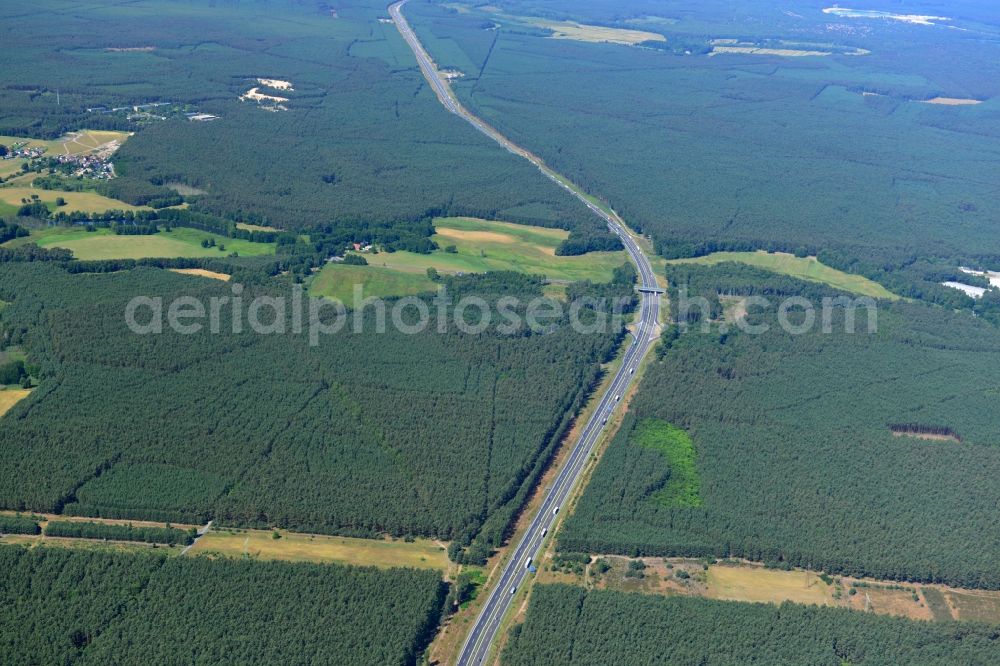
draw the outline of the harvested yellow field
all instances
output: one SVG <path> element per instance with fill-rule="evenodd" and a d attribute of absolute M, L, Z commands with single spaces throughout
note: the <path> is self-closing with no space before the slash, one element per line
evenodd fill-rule
<path fill-rule="evenodd" d="M 816 573 L 801 571 L 785 571 L 743 566 L 714 566 L 709 569 L 707 579 L 707 597 L 715 599 L 773 603 L 779 604 L 786 601 L 808 604 L 832 605 L 833 586 L 825 584 Z"/>
<path fill-rule="evenodd" d="M 482 242 L 512 244 L 518 242 L 518 239 L 511 235 L 494 232 L 457 229 L 441 227 L 436 230 L 439 235 L 447 239 L 454 239 L 472 242 Z"/>
<path fill-rule="evenodd" d="M 565 39 L 593 43 L 609 43 L 633 46 L 646 41 L 666 42 L 665 37 L 660 34 L 645 31 L 580 24 L 572 21 L 559 22 L 536 19 L 529 22 L 535 26 L 551 30 L 553 39 Z"/>
<path fill-rule="evenodd" d="M 203 269 L 167 269 L 171 272 L 187 275 L 197 276 L 224 281 L 229 282 L 231 279 L 231 275 L 216 272 Z"/>
<path fill-rule="evenodd" d="M 365 539 L 296 533 L 280 530 L 280 538 L 275 539 L 273 532 L 258 530 L 213 530 L 197 541 L 190 554 L 271 560 L 302 561 L 321 563 L 335 563 L 388 568 L 395 567 L 408 567 L 446 571 L 449 567 L 445 546 L 421 538 L 414 541 Z"/>
<path fill-rule="evenodd" d="M 6 389 L 0 391 L 0 418 L 18 403 L 25 398 L 31 393 L 31 389 Z"/>
<path fill-rule="evenodd" d="M 37 195 L 39 200 L 55 210 L 66 212 L 78 211 L 88 213 L 100 213 L 110 210 L 149 210 L 148 207 L 135 206 L 91 192 L 65 192 L 25 187 L 5 187 L 0 189 L 0 201 L 15 206 L 21 206 L 24 200 L 31 200 L 32 195 Z M 66 206 L 55 207 L 56 200 L 61 197 L 66 202 Z"/>
<path fill-rule="evenodd" d="M 721 54 L 735 54 L 766 55 L 784 57 L 802 57 L 827 56 L 832 55 L 832 52 L 808 50 L 767 48 L 750 46 L 715 46 L 710 55 Z"/>

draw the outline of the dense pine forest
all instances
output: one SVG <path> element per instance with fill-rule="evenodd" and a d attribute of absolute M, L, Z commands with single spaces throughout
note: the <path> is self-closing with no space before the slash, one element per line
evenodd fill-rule
<path fill-rule="evenodd" d="M 192 523 L 213 518 L 220 522 L 367 536 L 423 534 L 473 545 L 470 557 L 478 561 L 500 540 L 615 345 L 621 329 L 601 334 L 577 333 L 563 320 L 550 329 L 463 333 L 450 318 L 442 334 L 433 327 L 411 336 L 391 325 L 378 333 L 376 309 L 366 307 L 356 334 L 353 323 L 311 347 L 306 334 L 259 335 L 248 328 L 233 334 L 231 308 L 223 308 L 221 331 L 182 335 L 165 327 L 161 335 L 138 335 L 125 328 L 125 302 L 134 295 L 212 297 L 235 295 L 231 286 L 145 267 L 114 273 L 70 273 L 56 262 L 0 263 L 0 299 L 11 302 L 2 312 L 8 341 L 22 344 L 38 369 L 39 387 L 0 421 L 0 504 L 6 508 Z M 541 281 L 512 273 L 449 279 L 448 287 L 457 298 L 466 289 L 485 298 L 540 295 Z M 287 281 L 243 291 L 244 303 L 259 295 L 295 297 Z M 427 298 L 431 321 L 438 322 L 436 301 Z"/>
<path fill-rule="evenodd" d="M 905 303 L 878 303 L 877 332 L 867 333 L 865 310 L 858 310 L 855 334 L 844 333 L 843 311 L 834 314 L 832 333 L 822 333 L 818 312 L 815 330 L 796 336 L 779 328 L 774 311 L 752 309 L 748 322 L 772 326 L 759 336 L 735 328 L 721 333 L 718 319 L 704 331 L 694 309 L 686 333 L 670 329 L 664 334 L 663 358 L 647 371 L 629 418 L 607 450 L 558 543 L 561 550 L 651 555 L 737 556 L 779 565 L 882 578 L 946 583 L 966 587 L 1000 588 L 1000 565 L 994 556 L 1000 543 L 995 511 L 1000 499 L 1000 430 L 995 417 L 1000 407 L 1000 332 L 983 321 L 935 307 Z M 749 267 L 723 264 L 716 268 L 678 267 L 669 272 L 675 308 L 682 288 L 710 303 L 704 318 L 721 317 L 726 297 L 755 294 L 779 300 L 790 295 L 806 297 L 816 303 L 837 293 L 817 285 L 776 277 Z M 664 491 L 677 479 L 689 478 L 689 468 L 647 442 L 648 418 L 685 429 L 693 442 L 700 503 L 664 501 Z M 899 435 L 894 429 L 923 433 L 952 433 L 960 442 Z"/>
<path fill-rule="evenodd" d="M 36 535 L 42 533 L 38 522 L 29 516 L 2 514 L 0 517 L 0 534 L 21 534 Z"/>
<path fill-rule="evenodd" d="M 192 544 L 196 533 L 195 529 L 185 530 L 169 527 L 157 527 L 125 525 L 78 521 L 51 521 L 46 524 L 45 536 L 99 539 L 115 541 L 128 541 L 175 545 L 187 545 Z"/>
<path fill-rule="evenodd" d="M 399 569 L 389 570 L 322 565 L 182 558 L 40 547 L 32 549 L 0 545 L 0 646 L 0 664 L 148 664 L 152 663 L 285 664 L 328 663 L 359 665 L 414 664 L 436 627 L 444 598 L 444 585 L 436 572 Z"/>
<path fill-rule="evenodd" d="M 770 0 L 710 1 L 690 5 L 662 0 L 623 3 L 618 0 L 502 0 L 481 6 L 469 1 L 421 0 L 406 6 L 411 22 L 437 60 L 466 74 L 453 84 L 458 96 L 482 117 L 591 192 L 607 200 L 631 225 L 651 235 L 664 256 L 684 256 L 719 249 L 764 248 L 813 254 L 825 249 L 840 267 L 865 273 L 916 298 L 937 290 L 909 266 L 921 257 L 945 257 L 953 264 L 976 259 L 1000 269 L 1000 242 L 993 230 L 993 184 L 1000 176 L 995 156 L 1000 147 L 997 96 L 1000 91 L 1000 14 L 987 3 L 928 0 L 906 5 L 914 13 L 946 17 L 949 29 L 884 20 L 841 19 L 821 11 L 831 3 L 808 2 L 794 11 L 778 12 Z M 646 39 L 635 46 L 574 39 L 559 21 L 646 32 Z M 748 47 L 775 48 L 777 54 L 713 52 L 723 39 Z M 924 103 L 938 96 L 986 102 L 961 106 Z M 788 49 L 829 52 L 829 56 L 795 57 L 780 54 Z"/>
<path fill-rule="evenodd" d="M 376 20 L 386 14 L 384 2 L 353 0 L 334 7 L 318 0 L 223 3 L 151 0 L 131 4 L 94 6 L 78 12 L 69 0 L 46 0 L 29 4 L 6 4 L 0 10 L 5 57 L 0 65 L 0 134 L 52 138 L 74 128 L 136 130 L 114 157 L 118 177 L 101 186 L 103 192 L 139 205 L 177 195 L 166 186 L 183 186 L 193 209 L 239 220 L 299 229 L 328 225 L 340 230 L 361 231 L 410 224 L 434 214 L 469 215 L 567 228 L 594 224 L 583 206 L 537 174 L 533 168 L 441 109 L 394 26 Z M 280 104 L 239 99 L 253 88 L 288 100 Z M 288 81 L 291 91 L 261 87 L 260 77 Z M 211 122 L 190 121 L 184 113 L 215 114 Z"/>
<path fill-rule="evenodd" d="M 607 591 L 589 591 L 566 585 L 540 585 L 534 589 L 525 622 L 512 630 L 511 640 L 500 661 L 506 666 L 546 666 L 607 664 L 701 666 L 734 666 L 757 663 L 773 666 L 845 666 L 895 666 L 899 664 L 984 666 L 996 663 L 1000 650 L 996 629 L 971 625 L 935 624 L 834 609 L 787 604 L 779 606 L 730 602 L 684 597 L 664 597 Z"/>

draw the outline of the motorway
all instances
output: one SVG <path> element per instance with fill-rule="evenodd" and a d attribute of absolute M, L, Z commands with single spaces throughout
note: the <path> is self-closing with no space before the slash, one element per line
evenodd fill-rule
<path fill-rule="evenodd" d="M 592 201 L 578 188 L 550 168 L 538 157 L 515 144 L 468 110 L 458 101 L 403 15 L 402 8 L 409 0 L 402 0 L 389 7 L 389 12 L 398 30 L 413 52 L 423 74 L 446 109 L 462 118 L 509 151 L 530 161 L 547 177 L 585 204 L 591 211 L 606 222 L 610 231 L 618 235 L 638 271 L 641 301 L 640 312 L 633 333 L 618 370 L 550 486 L 545 489 L 541 506 L 504 564 L 502 571 L 493 583 L 483 607 L 462 647 L 458 662 L 459 666 L 476 666 L 485 662 L 496 639 L 503 619 L 529 571 L 527 564 L 532 563 L 558 517 L 558 510 L 572 494 L 609 418 L 634 378 L 634 373 L 656 339 L 661 292 L 651 264 L 620 217 L 610 209 L 606 210 Z"/>

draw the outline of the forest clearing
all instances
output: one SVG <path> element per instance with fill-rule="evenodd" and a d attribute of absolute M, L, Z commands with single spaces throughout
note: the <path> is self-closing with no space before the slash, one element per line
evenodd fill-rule
<path fill-rule="evenodd" d="M 548 553 L 539 571 L 536 583 L 568 583 L 597 589 L 660 595 L 697 596 L 717 600 L 777 604 L 786 602 L 845 608 L 918 620 L 970 620 L 994 623 L 1000 622 L 1000 591 L 968 590 L 944 586 L 825 575 L 820 572 L 797 569 L 789 570 L 775 569 L 744 561 L 718 561 L 713 563 L 689 558 L 631 558 L 615 555 L 591 555 L 586 565 L 573 561 L 571 555 Z"/>

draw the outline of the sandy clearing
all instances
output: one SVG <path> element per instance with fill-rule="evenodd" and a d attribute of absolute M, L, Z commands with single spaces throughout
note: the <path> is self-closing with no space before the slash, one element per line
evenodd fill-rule
<path fill-rule="evenodd" d="M 935 97 L 927 100 L 922 100 L 922 103 L 939 105 L 954 106 L 970 106 L 982 104 L 983 100 L 968 98 Z"/>
<path fill-rule="evenodd" d="M 294 91 L 291 82 L 279 79 L 257 78 L 257 80 L 262 86 L 278 90 L 283 90 Z"/>
<path fill-rule="evenodd" d="M 259 88 L 256 87 L 252 88 L 239 98 L 243 100 L 262 101 L 270 101 L 278 103 L 287 102 L 288 98 L 277 96 L 269 95 L 259 92 Z"/>
<path fill-rule="evenodd" d="M 231 275 L 216 272 L 203 269 L 167 269 L 171 272 L 187 275 L 197 276 L 224 281 L 229 282 L 231 279 Z"/>
<path fill-rule="evenodd" d="M 835 7 L 823 8 L 823 13 L 833 15 L 844 18 L 863 18 L 888 19 L 916 25 L 932 26 L 936 25 L 935 21 L 952 21 L 949 17 L 927 15 L 905 14 L 894 14 L 889 12 L 876 10 L 858 10 L 846 8 Z"/>
<path fill-rule="evenodd" d="M 967 274 L 980 276 L 988 279 L 992 287 L 1000 287 L 1000 272 L 992 271 L 979 271 L 964 267 L 960 267 L 960 271 Z"/>
<path fill-rule="evenodd" d="M 957 436 L 950 434 L 927 433 L 901 429 L 893 429 L 892 433 L 894 437 L 907 437 L 930 441 L 945 441 L 959 443 L 962 441 Z"/>
<path fill-rule="evenodd" d="M 940 284 L 944 286 L 959 290 L 965 293 L 969 296 L 976 299 L 981 298 L 985 294 L 986 290 L 985 288 L 975 286 L 953 281 L 946 281 Z"/>

